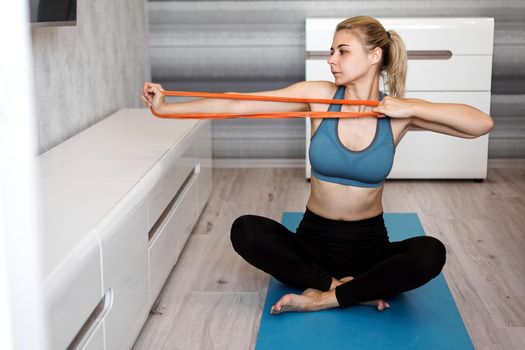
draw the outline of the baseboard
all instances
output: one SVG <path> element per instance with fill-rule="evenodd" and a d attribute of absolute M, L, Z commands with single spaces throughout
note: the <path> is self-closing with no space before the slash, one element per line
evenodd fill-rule
<path fill-rule="evenodd" d="M 305 168 L 305 160 L 301 158 L 302 159 L 240 159 L 221 158 L 217 159 L 213 159 L 213 167 L 216 168 Z"/>
<path fill-rule="evenodd" d="M 488 165 L 487 163 L 488 168 L 521 168 L 525 167 L 525 159 L 521 158 L 489 158 L 488 161 Z"/>

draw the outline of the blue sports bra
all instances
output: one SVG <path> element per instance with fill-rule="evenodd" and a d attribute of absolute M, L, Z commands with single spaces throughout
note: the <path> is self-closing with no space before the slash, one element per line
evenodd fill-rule
<path fill-rule="evenodd" d="M 392 168 L 395 149 L 391 127 L 390 117 L 385 116 L 377 119 L 376 133 L 370 145 L 361 151 L 353 151 L 344 146 L 338 136 L 338 126 L 339 118 L 324 118 L 311 139 L 309 152 L 312 174 L 318 179 L 329 182 L 360 187 L 375 188 L 381 186 Z M 337 90 L 333 99 L 344 99 L 345 85 L 340 85 Z M 331 104 L 328 111 L 341 111 L 341 104 Z M 384 96 L 383 92 L 379 92 L 380 101 Z"/>

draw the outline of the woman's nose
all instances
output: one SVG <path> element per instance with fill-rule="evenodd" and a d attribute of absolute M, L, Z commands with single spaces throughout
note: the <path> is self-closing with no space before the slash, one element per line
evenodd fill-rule
<path fill-rule="evenodd" d="M 330 66 L 331 65 L 336 63 L 335 57 L 334 59 L 335 55 L 330 55 L 327 60 L 327 62 Z"/>

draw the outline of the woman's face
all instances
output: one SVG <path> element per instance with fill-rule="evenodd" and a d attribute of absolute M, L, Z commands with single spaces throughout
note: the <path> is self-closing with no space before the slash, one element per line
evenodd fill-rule
<path fill-rule="evenodd" d="M 367 54 L 359 39 L 355 33 L 350 30 L 344 29 L 335 33 L 330 53 L 330 57 L 327 61 L 329 65 L 337 85 L 343 85 L 348 82 L 353 82 L 370 73 L 375 61 L 374 54 Z"/>

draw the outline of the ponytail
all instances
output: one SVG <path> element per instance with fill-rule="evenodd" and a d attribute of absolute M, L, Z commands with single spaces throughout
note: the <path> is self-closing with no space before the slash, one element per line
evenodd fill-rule
<path fill-rule="evenodd" d="M 380 74 L 382 75 L 388 87 L 389 95 L 396 97 L 404 97 L 406 80 L 407 64 L 407 54 L 404 43 L 400 36 L 393 30 L 386 31 L 390 37 L 387 51 L 383 50 L 383 54 L 387 57 L 383 57 L 383 66 Z M 386 71 L 386 74 L 382 73 Z"/>

